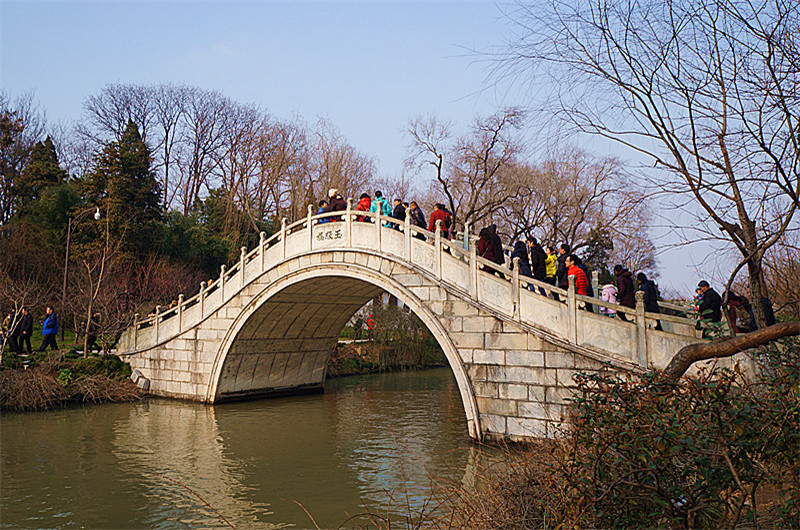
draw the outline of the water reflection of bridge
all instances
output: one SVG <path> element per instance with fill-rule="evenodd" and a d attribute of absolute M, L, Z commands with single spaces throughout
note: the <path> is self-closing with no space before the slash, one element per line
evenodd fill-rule
<path fill-rule="evenodd" d="M 564 415 L 565 400 L 574 388 L 573 374 L 581 370 L 636 371 L 649 366 L 663 368 L 671 356 L 685 345 L 698 341 L 693 322 L 682 317 L 646 313 L 640 300 L 634 310 L 576 294 L 572 280 L 567 291 L 517 275 L 519 270 L 493 264 L 476 255 L 474 238 L 454 242 L 411 225 L 409 218 L 393 229 L 378 214 L 356 213 L 372 222 L 358 222 L 352 208 L 341 213 L 342 221 L 324 222 L 309 209 L 308 217 L 289 226 L 284 219 L 280 231 L 248 252 L 244 247 L 238 262 L 229 269 L 223 266 L 219 278 L 186 301 L 181 295 L 178 306 L 136 323 L 123 334 L 119 349 L 151 382 L 151 391 L 160 395 L 212 402 L 292 390 L 319 389 L 324 381 L 327 361 L 341 328 L 360 307 L 377 295 L 387 291 L 420 317 L 441 345 L 458 382 L 471 437 L 517 439 L 548 435 Z M 630 323 L 581 309 L 587 302 L 630 314 Z M 530 285 L 561 296 L 562 303 L 530 291 Z M 666 331 L 652 329 L 659 319 Z"/>

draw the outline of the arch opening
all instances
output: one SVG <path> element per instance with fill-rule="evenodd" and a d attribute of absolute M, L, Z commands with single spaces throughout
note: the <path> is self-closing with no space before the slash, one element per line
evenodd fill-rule
<path fill-rule="evenodd" d="M 338 340 L 339 333 L 352 316 L 371 299 L 385 292 L 395 297 L 416 314 L 441 346 L 456 379 L 461 395 L 470 436 L 480 438 L 477 409 L 473 391 L 457 350 L 438 318 L 416 295 L 392 278 L 372 270 L 351 265 L 339 268 L 329 263 L 322 274 L 313 267 L 294 272 L 269 285 L 240 312 L 219 349 L 212 372 L 207 401 L 213 402 L 261 396 L 285 392 L 322 391 L 328 360 Z"/>

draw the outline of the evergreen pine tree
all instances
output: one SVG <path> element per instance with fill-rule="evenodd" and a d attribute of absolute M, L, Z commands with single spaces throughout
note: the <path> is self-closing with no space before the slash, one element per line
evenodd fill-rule
<path fill-rule="evenodd" d="M 54 145 L 49 135 L 44 142 L 37 142 L 33 148 L 29 159 L 21 174 L 15 187 L 15 191 L 19 202 L 18 206 L 20 213 L 24 213 L 30 203 L 40 198 L 44 189 L 57 185 L 66 179 L 67 175 L 66 171 L 60 168 Z"/>
<path fill-rule="evenodd" d="M 155 174 L 151 169 L 150 151 L 142 139 L 134 122 L 130 119 L 119 142 L 109 142 L 97 158 L 94 168 L 84 184 L 84 195 L 90 204 L 103 204 L 107 212 L 111 238 L 120 243 L 123 251 L 141 255 L 151 248 L 155 238 L 155 230 L 157 222 L 161 217 L 160 204 L 160 190 Z"/>

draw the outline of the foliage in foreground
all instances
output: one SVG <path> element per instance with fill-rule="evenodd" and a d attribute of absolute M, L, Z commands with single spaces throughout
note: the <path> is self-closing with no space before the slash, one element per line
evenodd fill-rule
<path fill-rule="evenodd" d="M 712 528 L 743 526 L 794 527 L 800 517 L 798 467 L 800 440 L 800 342 L 793 341 L 762 350 L 758 360 L 763 378 L 755 384 L 738 372 L 720 369 L 677 383 L 667 382 L 657 373 L 648 374 L 639 381 L 615 380 L 588 373 L 578 378 L 579 392 L 573 406 L 572 426 L 562 441 L 543 443 L 512 455 L 501 469 L 487 473 L 478 491 L 458 489 L 446 500 L 449 516 L 439 520 L 440 525 L 477 528 L 626 527 Z"/>

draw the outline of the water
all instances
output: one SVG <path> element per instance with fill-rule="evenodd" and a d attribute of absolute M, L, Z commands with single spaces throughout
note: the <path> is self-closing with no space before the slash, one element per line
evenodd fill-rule
<path fill-rule="evenodd" d="M 320 527 L 337 527 L 350 517 L 368 510 L 380 513 L 408 514 L 407 504 L 416 510 L 424 506 L 431 493 L 432 481 L 444 479 L 468 484 L 479 454 L 469 441 L 458 388 L 449 368 L 428 371 L 352 377 L 329 381 L 323 394 L 208 406 L 194 403 L 155 399 L 133 404 L 115 404 L 29 414 L 4 414 L 0 426 L 0 461 L 2 465 L 0 525 L 7 528 L 24 527 L 153 528 L 228 527 L 225 521 L 238 528 L 314 527 L 309 513 Z"/>

